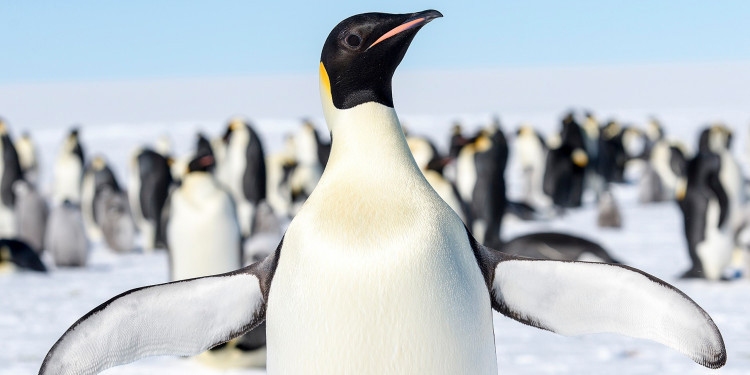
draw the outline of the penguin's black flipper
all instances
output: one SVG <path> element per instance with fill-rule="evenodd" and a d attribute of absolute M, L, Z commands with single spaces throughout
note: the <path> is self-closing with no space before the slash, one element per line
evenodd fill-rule
<path fill-rule="evenodd" d="M 512 256 L 483 246 L 475 241 L 469 233 L 469 238 L 488 287 L 493 308 L 504 315 L 525 324 L 565 335 L 575 335 L 606 332 L 653 340 L 672 348 L 688 356 L 701 365 L 711 368 L 719 368 L 726 363 L 726 351 L 721 334 L 709 315 L 683 292 L 661 280 L 634 268 L 614 264 L 542 260 Z"/>
<path fill-rule="evenodd" d="M 39 375 L 66 374 L 96 374 L 108 368 L 132 362 L 149 356 L 164 355 L 188 356 L 197 354 L 239 336 L 262 323 L 265 319 L 266 303 L 271 282 L 281 248 L 281 243 L 276 252 L 264 260 L 239 270 L 224 274 L 163 284 L 131 290 L 109 300 L 85 315 L 70 327 L 49 351 L 39 371 Z"/>
<path fill-rule="evenodd" d="M 7 248 L 10 255 L 10 261 L 14 263 L 18 267 L 24 269 L 41 272 L 47 272 L 47 268 L 41 260 L 36 252 L 27 244 L 23 241 L 7 239 L 9 240 L 0 240 L 0 248 Z"/>

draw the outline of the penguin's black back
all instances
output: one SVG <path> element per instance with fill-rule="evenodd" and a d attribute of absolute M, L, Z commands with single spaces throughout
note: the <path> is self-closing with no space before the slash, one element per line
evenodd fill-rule
<path fill-rule="evenodd" d="M 623 137 L 624 131 L 620 131 L 618 134 L 608 138 L 602 130 L 599 140 L 599 151 L 597 161 L 596 170 L 599 175 L 603 177 L 606 182 L 615 182 L 617 183 L 624 182 L 624 175 L 625 165 L 628 159 L 623 143 Z"/>
<path fill-rule="evenodd" d="M 602 246 L 592 241 L 579 237 L 563 233 L 549 232 L 540 232 L 520 236 L 504 244 L 500 249 L 504 252 L 509 254 L 539 259 L 567 260 L 572 261 L 579 259 L 585 253 L 591 254 L 601 259 L 605 262 L 619 264 L 620 262 L 612 257 Z"/>
<path fill-rule="evenodd" d="M 105 165 L 99 170 L 94 171 L 94 194 L 93 201 L 95 205 L 101 196 L 103 191 L 107 189 L 114 193 L 120 193 L 122 191 L 113 172 L 108 165 Z M 96 208 L 93 211 L 94 222 L 99 224 L 99 219 Z"/>
<path fill-rule="evenodd" d="M 576 149 L 585 150 L 585 145 L 581 129 L 570 113 L 563 121 L 561 135 L 561 144 L 559 148 L 553 149 L 548 152 L 543 184 L 543 191 L 552 198 L 555 205 L 562 207 L 579 207 L 582 200 L 585 168 L 574 164 L 572 156 Z"/>
<path fill-rule="evenodd" d="M 13 207 L 15 203 L 15 195 L 12 188 L 14 183 L 18 180 L 23 179 L 23 174 L 18 157 L 17 152 L 8 134 L 4 134 L 0 140 L 2 142 L 3 152 L 3 174 L 0 183 L 0 198 L 4 206 Z"/>
<path fill-rule="evenodd" d="M 46 266 L 42 262 L 38 255 L 29 245 L 22 241 L 14 239 L 0 239 L 0 250 L 6 248 L 9 252 L 11 258 L 9 260 L 13 262 L 17 267 L 34 271 L 43 272 L 47 272 Z M 3 261 L 7 261 L 4 258 Z"/>
<path fill-rule="evenodd" d="M 169 166 L 166 158 L 160 154 L 151 150 L 144 150 L 137 156 L 141 183 L 139 195 L 142 215 L 147 219 L 157 222 L 161 222 L 161 211 L 169 193 L 169 188 L 172 182 L 172 178 Z"/>
<path fill-rule="evenodd" d="M 250 138 L 247 145 L 246 154 L 247 162 L 243 177 L 243 191 L 246 199 L 253 204 L 257 204 L 266 198 L 266 170 L 264 152 L 260 139 L 254 129 L 250 126 L 246 125 L 250 134 Z"/>
<path fill-rule="evenodd" d="M 484 241 L 486 246 L 497 248 L 500 244 L 500 239 L 502 220 L 507 206 L 505 181 L 504 175 L 508 154 L 507 142 L 500 129 L 491 137 L 492 145 L 487 151 L 474 153 L 474 158 L 477 179 L 474 188 L 470 205 L 470 221 L 483 220 L 487 226 Z"/>

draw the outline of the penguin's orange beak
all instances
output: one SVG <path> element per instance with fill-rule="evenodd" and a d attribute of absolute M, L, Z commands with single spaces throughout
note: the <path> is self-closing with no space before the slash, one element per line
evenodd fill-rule
<path fill-rule="evenodd" d="M 368 47 L 366 51 L 383 41 L 409 29 L 426 24 L 432 20 L 444 16 L 439 11 L 433 10 L 426 11 L 417 13 L 400 25 L 392 29 L 384 34 Z"/>

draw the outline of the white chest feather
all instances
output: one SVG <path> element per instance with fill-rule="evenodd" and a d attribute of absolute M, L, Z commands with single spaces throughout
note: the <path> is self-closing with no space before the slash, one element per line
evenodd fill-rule
<path fill-rule="evenodd" d="M 427 184 L 410 155 L 402 135 L 382 125 L 399 126 L 393 110 L 376 104 L 365 104 L 343 112 L 350 116 L 345 123 L 353 129 L 333 129 L 335 140 L 329 164 L 320 183 L 287 231 L 269 297 L 267 316 L 268 372 L 317 374 L 344 373 L 372 374 L 393 373 L 497 373 L 489 295 L 460 220 Z M 354 146 L 359 152 L 341 152 Z"/>
<path fill-rule="evenodd" d="M 81 200 L 81 186 L 83 171 L 83 167 L 79 159 L 74 155 L 70 153 L 61 153 L 56 162 L 54 173 L 53 202 L 56 204 L 62 203 L 63 201 L 68 200 L 74 203 L 79 203 Z"/>
<path fill-rule="evenodd" d="M 722 275 L 724 268 L 728 265 L 731 260 L 732 247 L 732 239 L 728 229 L 729 225 L 725 223 L 720 229 L 718 226 L 720 211 L 719 203 L 714 199 L 710 199 L 706 213 L 706 224 L 704 241 L 700 243 L 696 246 L 697 253 L 701 261 L 706 278 L 713 280 L 718 280 Z"/>
<path fill-rule="evenodd" d="M 214 274 L 228 272 L 241 267 L 239 254 L 240 244 L 240 236 L 234 208 L 228 194 L 219 187 L 209 174 L 194 173 L 186 177 L 181 188 L 175 191 L 172 196 L 170 218 L 167 231 L 173 280 L 177 280 Z"/>

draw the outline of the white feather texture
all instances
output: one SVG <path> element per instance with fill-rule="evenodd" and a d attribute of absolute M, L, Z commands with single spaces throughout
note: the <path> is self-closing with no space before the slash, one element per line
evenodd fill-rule
<path fill-rule="evenodd" d="M 182 186 L 171 194 L 170 219 L 167 229 L 167 234 L 172 270 L 171 275 L 173 280 L 178 280 L 226 272 L 236 269 L 241 267 L 240 246 L 240 233 L 235 209 L 228 192 L 224 191 L 211 174 L 206 172 L 192 172 L 184 177 Z"/>
<path fill-rule="evenodd" d="M 596 263 L 543 261 L 539 260 L 510 260 L 500 262 L 496 267 L 492 293 L 498 304 L 506 307 L 511 317 L 563 335 L 575 335 L 608 332 L 657 341 L 687 355 L 700 364 L 715 368 L 725 354 L 722 337 L 708 314 L 684 294 L 665 283 L 661 283 L 643 274 L 620 266 Z"/>
<path fill-rule="evenodd" d="M 491 311 L 487 289 L 460 220 L 427 183 L 410 154 L 394 110 L 376 103 L 366 103 L 347 110 L 327 110 L 328 122 L 335 140 L 328 165 L 317 187 L 287 231 L 269 297 L 267 326 L 268 338 L 268 372 L 278 374 L 324 374 L 341 373 L 372 374 L 395 373 L 430 374 L 497 374 Z"/>
<path fill-rule="evenodd" d="M 232 275 L 222 275 L 154 286 L 128 292 L 107 302 L 74 324 L 55 345 L 45 359 L 40 375 L 81 375 L 96 374 L 108 368 L 127 363 L 149 356 L 170 354 L 186 356 L 197 354 L 238 335 L 252 322 L 262 305 L 263 299 L 258 279 L 252 274 L 239 273 Z"/>

